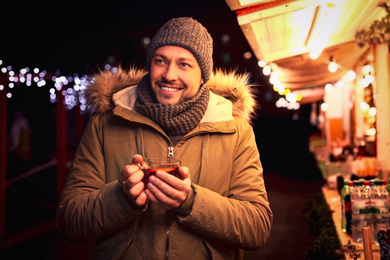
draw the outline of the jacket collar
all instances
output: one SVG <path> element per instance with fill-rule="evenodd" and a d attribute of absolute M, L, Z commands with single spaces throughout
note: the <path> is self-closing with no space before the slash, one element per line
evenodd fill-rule
<path fill-rule="evenodd" d="M 210 91 L 210 97 L 208 106 L 206 111 L 200 123 L 212 123 L 229 121 L 233 120 L 232 102 L 221 96 L 217 95 Z M 136 86 L 132 86 L 123 89 L 114 94 L 112 98 L 114 104 L 121 107 L 137 113 L 135 107 L 135 103 L 137 96 Z"/>

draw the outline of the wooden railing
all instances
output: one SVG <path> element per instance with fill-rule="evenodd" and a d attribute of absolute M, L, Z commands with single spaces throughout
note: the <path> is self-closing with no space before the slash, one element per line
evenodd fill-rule
<path fill-rule="evenodd" d="M 15 183 L 40 172 L 50 167 L 56 167 L 57 187 L 57 201 L 65 184 L 68 171 L 67 163 L 73 158 L 68 158 L 67 127 L 67 113 L 63 103 L 64 96 L 60 93 L 57 93 L 58 101 L 56 104 L 56 113 L 55 117 L 56 123 L 56 146 L 57 146 L 55 159 L 37 167 L 29 170 L 12 179 L 7 180 L 7 164 L 8 160 L 7 147 L 7 91 L 8 79 L 6 74 L 0 72 L 0 84 L 3 86 L 0 90 L 0 250 L 21 242 L 25 239 L 28 239 L 55 227 L 55 221 L 53 219 L 48 222 L 39 224 L 36 226 L 17 234 L 7 234 L 6 223 L 6 200 L 7 188 L 8 188 Z M 76 132 L 78 141 L 81 137 L 83 126 L 76 126 Z M 81 117 L 77 106 L 76 116 Z M 76 122 L 83 124 L 79 117 Z"/>

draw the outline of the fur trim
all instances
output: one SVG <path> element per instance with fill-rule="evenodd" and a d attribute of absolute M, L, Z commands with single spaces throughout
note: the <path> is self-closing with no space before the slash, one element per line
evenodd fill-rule
<path fill-rule="evenodd" d="M 233 105 L 233 116 L 242 118 L 249 123 L 254 119 L 256 106 L 254 85 L 249 83 L 249 74 L 238 74 L 234 71 L 227 72 L 221 69 L 217 69 L 212 75 L 207 85 L 212 92 L 225 98 L 231 101 Z M 114 105 L 112 98 L 113 94 L 129 86 L 136 85 L 147 72 L 146 70 L 142 69 L 132 68 L 126 72 L 120 68 L 119 68 L 117 72 L 105 71 L 101 72 L 95 76 L 89 85 L 85 93 L 89 107 L 93 112 L 104 113 L 113 109 Z"/>
<path fill-rule="evenodd" d="M 255 112 L 257 105 L 255 97 L 255 92 L 254 85 L 249 83 L 250 76 L 249 73 L 242 74 L 238 74 L 234 71 L 227 72 L 222 69 L 217 69 L 213 74 L 207 85 L 212 92 L 225 98 L 231 101 L 233 105 L 233 116 L 242 118 L 249 123 L 253 120 L 255 116 Z"/>
<path fill-rule="evenodd" d="M 124 71 L 120 66 L 116 73 L 109 71 L 100 71 L 100 73 L 95 75 L 85 91 L 85 95 L 89 108 L 92 112 L 99 113 L 103 113 L 113 110 L 114 104 L 112 98 L 113 94 L 129 86 L 136 85 L 142 78 L 147 72 L 147 71 L 143 69 L 131 68 L 127 71 Z"/>

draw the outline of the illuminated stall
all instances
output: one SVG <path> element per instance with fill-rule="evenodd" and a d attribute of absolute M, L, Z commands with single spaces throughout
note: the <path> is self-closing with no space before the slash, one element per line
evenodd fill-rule
<path fill-rule="evenodd" d="M 383 172 L 387 175 L 390 165 L 385 164 L 390 158 L 390 138 L 389 107 L 390 101 L 388 71 L 388 53 L 387 44 L 379 44 L 364 38 L 374 22 L 386 16 L 386 8 L 378 6 L 384 1 L 346 0 L 330 0 L 326 1 L 292 0 L 226 0 L 229 7 L 236 12 L 238 22 L 258 60 L 260 68 L 269 78 L 274 89 L 281 96 L 275 105 L 281 108 L 298 109 L 300 105 L 310 103 L 314 106 L 320 107 L 317 120 L 324 133 L 327 147 L 337 154 L 339 148 L 348 145 L 357 147 L 364 140 L 371 156 L 377 157 Z"/>

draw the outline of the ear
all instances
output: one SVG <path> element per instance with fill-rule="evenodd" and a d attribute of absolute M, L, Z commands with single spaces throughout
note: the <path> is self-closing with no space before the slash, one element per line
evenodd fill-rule
<path fill-rule="evenodd" d="M 201 79 L 201 82 L 200 82 L 202 86 L 204 83 L 203 76 Z"/>

